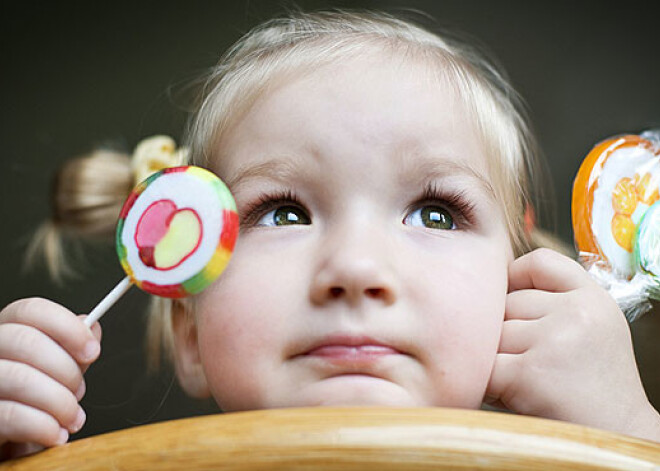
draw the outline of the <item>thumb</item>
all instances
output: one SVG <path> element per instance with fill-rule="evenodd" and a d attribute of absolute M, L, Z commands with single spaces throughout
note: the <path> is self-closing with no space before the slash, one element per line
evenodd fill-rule
<path fill-rule="evenodd" d="M 90 326 L 90 329 L 95 338 L 100 342 L 102 337 L 102 331 L 100 323 L 98 321 L 96 322 Z M 81 321 L 84 320 L 87 316 L 87 314 L 81 314 L 77 316 Z"/>
<path fill-rule="evenodd" d="M 91 331 L 96 340 L 100 343 L 102 336 L 102 331 L 101 326 L 99 322 L 95 322 L 90 328 Z M 82 372 L 84 375 L 93 362 L 99 358 L 97 358 L 89 363 L 79 364 Z M 88 316 L 86 314 L 82 314 L 77 316 L 81 321 Z"/>

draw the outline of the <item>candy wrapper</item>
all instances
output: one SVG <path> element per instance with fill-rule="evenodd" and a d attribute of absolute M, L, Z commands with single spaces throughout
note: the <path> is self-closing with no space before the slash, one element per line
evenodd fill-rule
<path fill-rule="evenodd" d="M 650 299 L 660 300 L 660 130 L 646 131 L 640 135 L 625 135 L 612 137 L 597 144 L 585 158 L 574 181 L 572 203 L 572 218 L 576 244 L 581 262 L 593 277 L 611 294 L 630 322 L 651 309 Z"/>

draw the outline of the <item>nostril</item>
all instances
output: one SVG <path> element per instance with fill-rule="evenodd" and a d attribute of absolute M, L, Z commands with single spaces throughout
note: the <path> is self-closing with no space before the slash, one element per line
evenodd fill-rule
<path fill-rule="evenodd" d="M 365 290 L 366 295 L 373 298 L 377 298 L 383 296 L 384 290 L 381 288 L 369 288 Z"/>
<path fill-rule="evenodd" d="M 344 292 L 344 289 L 340 287 L 331 287 L 330 289 L 330 293 L 331 297 L 336 298 L 340 297 Z"/>

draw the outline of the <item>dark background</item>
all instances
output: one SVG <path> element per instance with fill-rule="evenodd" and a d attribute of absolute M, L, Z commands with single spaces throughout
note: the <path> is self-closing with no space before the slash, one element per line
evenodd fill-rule
<path fill-rule="evenodd" d="M 41 270 L 25 273 L 21 269 L 24 250 L 33 230 L 48 216 L 50 177 L 63 161 L 100 143 L 114 140 L 131 148 L 142 138 L 163 132 L 179 139 L 186 115 L 179 105 L 177 89 L 215 63 L 220 54 L 248 29 L 293 3 L 242 0 L 231 2 L 107 2 L 91 6 L 91 2 L 55 2 L 3 1 L 0 5 L 1 58 L 0 117 L 2 219 L 0 276 L 2 281 L 0 305 L 26 296 L 44 296 L 62 303 L 77 312 L 88 312 L 123 276 L 112 246 L 95 246 L 86 251 L 81 278 L 62 287 L 52 284 Z M 440 25 L 462 32 L 483 44 L 498 58 L 527 102 L 552 174 L 557 217 L 541 215 L 566 243 L 571 243 L 570 202 L 572 180 L 583 157 L 597 141 L 614 134 L 660 127 L 660 37 L 653 2 L 559 1 L 544 2 L 472 0 L 430 1 L 405 1 L 298 1 L 296 5 L 306 10 L 332 7 L 384 9 L 393 12 L 418 9 L 434 17 Z M 188 400 L 177 387 L 170 371 L 152 377 L 145 372 L 142 342 L 146 295 L 132 289 L 104 319 L 103 357 L 87 373 L 88 393 L 82 403 L 88 414 L 88 423 L 78 437 L 144 423 L 215 411 L 213 404 Z M 633 323 L 632 330 L 642 377 L 652 402 L 660 408 L 660 311 Z"/>

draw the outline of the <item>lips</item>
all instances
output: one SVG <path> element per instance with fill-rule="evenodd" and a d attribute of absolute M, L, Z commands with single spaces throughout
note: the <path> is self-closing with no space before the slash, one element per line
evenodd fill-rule
<path fill-rule="evenodd" d="M 338 335 L 334 335 L 323 338 L 311 343 L 304 351 L 296 356 L 301 357 L 316 358 L 323 359 L 334 362 L 367 362 L 376 361 L 387 356 L 404 354 L 401 351 L 392 345 L 364 336 Z"/>
<path fill-rule="evenodd" d="M 313 349 L 306 355 L 333 358 L 354 358 L 362 356 L 364 357 L 385 355 L 398 353 L 398 351 L 390 347 L 379 345 L 363 345 L 357 346 L 335 345 L 328 345 Z"/>

